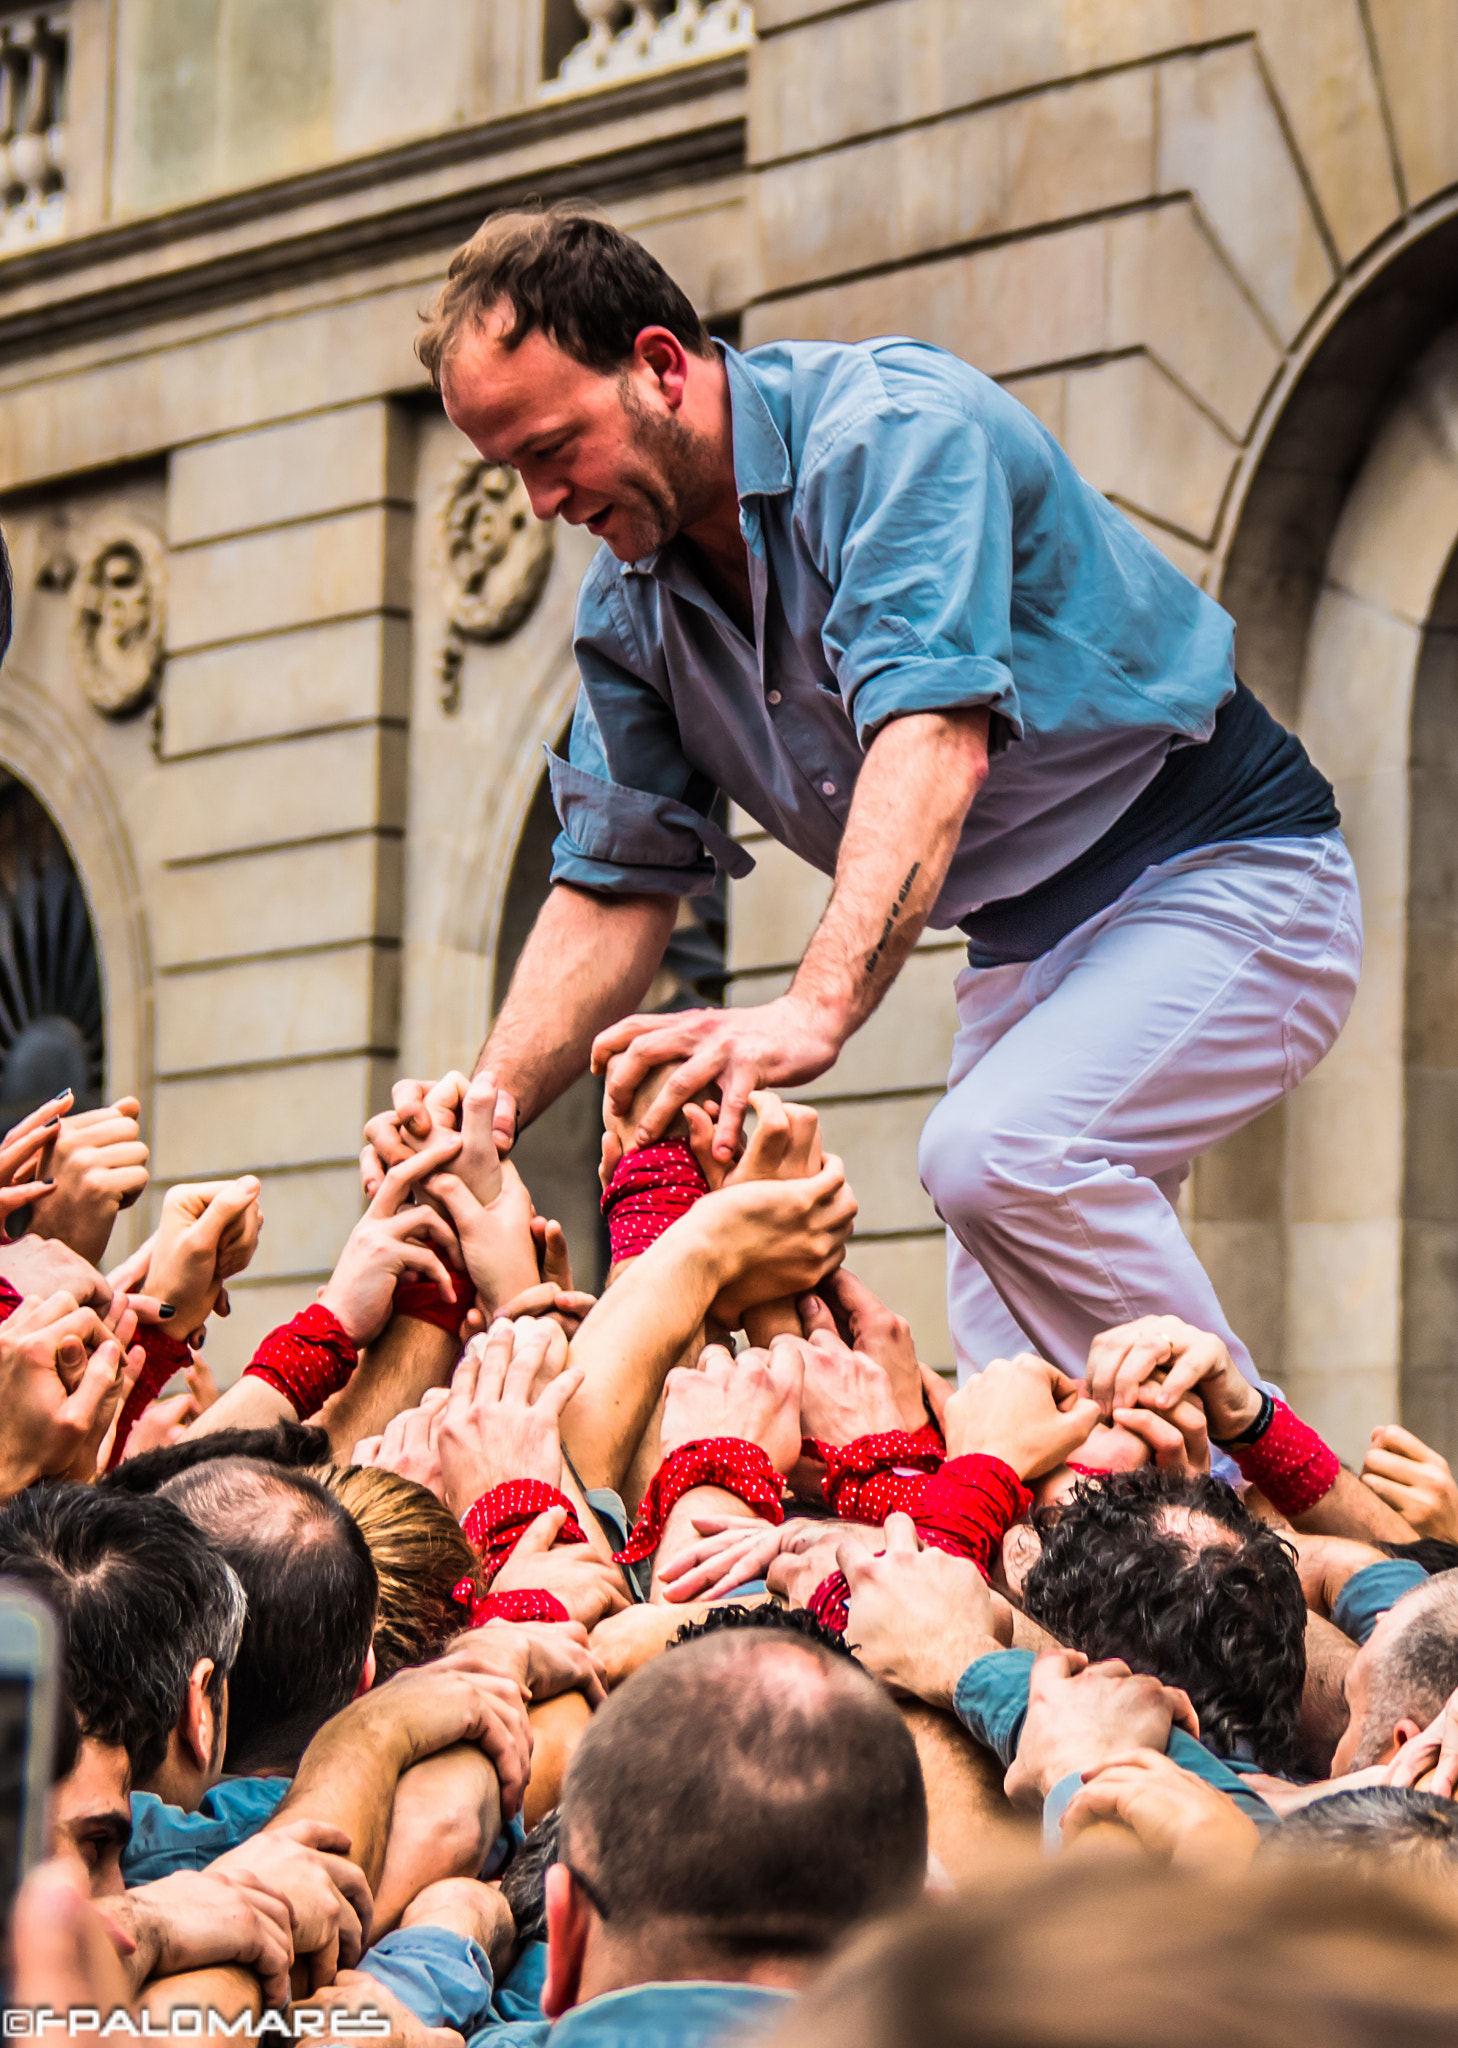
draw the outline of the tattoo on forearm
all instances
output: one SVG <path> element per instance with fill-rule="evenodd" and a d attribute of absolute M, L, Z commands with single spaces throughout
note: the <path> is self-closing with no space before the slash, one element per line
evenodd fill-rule
<path fill-rule="evenodd" d="M 874 977 L 889 939 L 896 926 L 921 865 L 917 861 L 912 866 L 904 880 L 886 918 L 880 938 L 865 960 L 865 971 L 868 978 Z"/>

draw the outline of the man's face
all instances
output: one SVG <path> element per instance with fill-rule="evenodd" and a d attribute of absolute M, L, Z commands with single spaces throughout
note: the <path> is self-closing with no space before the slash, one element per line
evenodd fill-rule
<path fill-rule="evenodd" d="M 520 473 L 537 518 L 585 526 L 625 563 L 644 559 L 702 514 L 703 451 L 668 397 L 643 340 L 621 372 L 605 374 L 586 367 L 538 332 L 529 333 L 515 349 L 502 348 L 498 337 L 510 325 L 508 314 L 495 313 L 464 337 L 442 373 L 443 399 L 448 416 L 488 462 L 509 464 Z"/>
<path fill-rule="evenodd" d="M 125 1748 L 102 1743 L 89 1736 L 83 1738 L 75 1768 L 52 1789 L 49 1801 L 54 1853 L 80 1859 L 92 1898 L 118 1894 L 125 1890 L 119 1862 L 131 1833 L 130 1766 Z"/>

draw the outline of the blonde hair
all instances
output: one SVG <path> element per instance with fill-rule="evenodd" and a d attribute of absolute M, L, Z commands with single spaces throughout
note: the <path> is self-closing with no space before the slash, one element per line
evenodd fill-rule
<path fill-rule="evenodd" d="M 479 1562 L 453 1516 L 429 1489 L 386 1468 L 331 1466 L 319 1470 L 318 1478 L 358 1524 L 373 1559 L 379 1583 L 379 1601 L 374 1637 L 377 1682 L 438 1653 L 468 1622 L 468 1607 L 454 1599 L 454 1589 L 463 1579 L 479 1590 Z"/>

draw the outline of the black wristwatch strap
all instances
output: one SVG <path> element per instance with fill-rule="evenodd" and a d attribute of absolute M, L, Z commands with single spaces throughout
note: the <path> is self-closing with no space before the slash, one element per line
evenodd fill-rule
<path fill-rule="evenodd" d="M 1247 1448 L 1257 1443 L 1270 1427 L 1274 1414 L 1275 1399 L 1268 1391 L 1263 1390 L 1260 1410 L 1252 1423 L 1243 1431 L 1231 1438 L 1223 1439 L 1211 1437 L 1211 1441 L 1222 1449 Z"/>

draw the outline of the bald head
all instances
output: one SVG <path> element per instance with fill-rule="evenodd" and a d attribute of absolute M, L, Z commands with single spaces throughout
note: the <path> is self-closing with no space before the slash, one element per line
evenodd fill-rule
<path fill-rule="evenodd" d="M 814 1951 L 827 1947 L 855 1921 L 914 1899 L 924 1882 L 927 1850 L 927 1805 L 915 1746 L 897 1709 L 859 1667 L 815 1644 L 746 1628 L 686 1644 L 644 1666 L 597 1714 L 573 1756 L 562 1801 L 562 1859 L 585 1876 L 606 1924 L 624 1931 L 662 1922 L 696 1926 L 707 1942 L 733 1954 Z"/>

